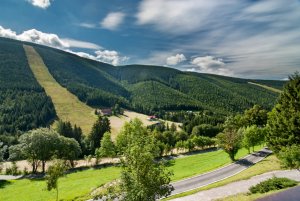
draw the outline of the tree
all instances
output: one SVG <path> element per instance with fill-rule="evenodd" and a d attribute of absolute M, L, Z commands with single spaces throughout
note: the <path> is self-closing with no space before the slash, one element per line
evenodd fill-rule
<path fill-rule="evenodd" d="M 264 140 L 264 133 L 263 129 L 265 128 L 260 128 L 255 125 L 253 125 L 248 127 L 247 127 L 242 131 L 244 135 L 243 136 L 243 145 L 247 148 L 249 153 L 250 153 L 250 148 L 252 147 L 253 152 L 256 145 L 262 144 Z"/>
<path fill-rule="evenodd" d="M 0 163 L 3 161 L 5 152 L 6 152 L 7 147 L 8 146 L 4 145 L 4 143 L 0 141 Z"/>
<path fill-rule="evenodd" d="M 98 163 L 98 159 L 102 157 L 115 157 L 116 155 L 116 148 L 114 144 L 111 139 L 111 134 L 108 132 L 106 132 L 101 140 L 101 144 L 100 148 L 96 149 L 95 153 L 97 161 Z"/>
<path fill-rule="evenodd" d="M 59 139 L 60 141 L 60 145 L 57 147 L 58 151 L 57 156 L 58 154 L 58 158 L 69 161 L 70 165 L 73 169 L 74 165 L 75 167 L 74 160 L 77 160 L 81 153 L 81 149 L 79 144 L 75 139 L 71 138 L 60 137 Z"/>
<path fill-rule="evenodd" d="M 193 127 L 192 131 L 192 135 L 201 136 L 214 137 L 221 131 L 219 127 L 218 126 L 214 126 L 209 124 L 203 124 Z"/>
<path fill-rule="evenodd" d="M 64 176 L 65 172 L 68 168 L 63 161 L 57 160 L 50 166 L 49 166 L 46 177 L 47 190 L 50 191 L 53 189 L 56 189 L 56 200 L 58 201 L 58 179 L 63 176 Z"/>
<path fill-rule="evenodd" d="M 158 147 L 154 138 L 147 130 L 142 124 L 141 120 L 136 119 L 124 125 L 123 129 L 120 134 L 126 136 L 127 141 L 127 145 L 124 149 L 124 159 L 122 159 L 121 184 L 121 188 L 124 193 L 125 200 L 134 201 L 145 201 L 143 200 L 153 201 L 162 197 L 170 194 L 172 187 L 169 183 L 170 183 L 170 179 L 171 173 L 168 171 L 163 163 L 155 160 L 159 153 Z"/>
<path fill-rule="evenodd" d="M 233 161 L 236 159 L 234 158 L 236 154 L 241 147 L 242 137 L 242 133 L 240 132 L 238 132 L 238 130 L 231 127 L 232 128 L 228 127 L 230 128 L 225 128 L 223 132 L 218 134 L 216 137 L 217 137 L 217 142 L 220 147 L 227 153 L 228 153 L 231 160 Z"/>
<path fill-rule="evenodd" d="M 254 105 L 253 108 L 251 108 L 247 110 L 246 109 L 242 118 L 242 120 L 244 124 L 244 126 L 249 126 L 253 125 L 260 126 L 265 126 L 267 122 L 267 111 L 263 109 L 260 105 Z"/>
<path fill-rule="evenodd" d="M 65 160 L 70 160 L 72 165 L 72 161 L 77 158 L 81 151 L 78 142 L 74 139 L 72 139 L 61 136 L 53 130 L 46 128 L 41 128 L 34 130 L 30 131 L 22 135 L 19 140 L 19 144 L 10 147 L 9 151 L 11 160 L 21 159 L 25 159 L 29 161 L 32 165 L 32 173 L 36 173 L 38 167 L 41 162 L 42 164 L 42 168 L 43 174 L 45 171 L 46 162 L 53 158 L 53 157 L 57 157 L 61 158 Z"/>
<path fill-rule="evenodd" d="M 267 143 L 270 149 L 272 149 L 277 155 L 281 151 L 287 150 L 286 147 L 290 147 L 294 145 L 296 146 L 300 146 L 300 73 L 296 73 L 290 76 L 289 81 L 284 87 L 283 91 L 280 96 L 278 102 L 269 114 L 268 123 L 269 131 L 267 137 Z"/>
<path fill-rule="evenodd" d="M 298 169 L 299 171 L 300 165 L 300 146 L 294 145 L 290 146 L 289 146 L 281 150 L 278 155 L 284 165 L 285 166 L 292 169 Z"/>
<path fill-rule="evenodd" d="M 106 117 L 98 116 L 98 118 L 94 125 L 93 126 L 90 135 L 89 135 L 91 151 L 93 153 L 95 153 L 95 150 L 100 147 L 100 142 L 105 132 L 110 132 L 111 129 L 109 119 Z"/>
<path fill-rule="evenodd" d="M 32 173 L 36 173 L 40 161 L 42 164 L 42 170 L 44 174 L 46 161 L 50 160 L 57 152 L 57 147 L 59 144 L 59 135 L 53 130 L 46 128 L 42 128 L 40 129 L 32 130 L 22 135 L 19 140 L 20 143 L 14 146 L 10 147 L 10 159 L 14 160 L 15 159 L 20 159 L 24 158 L 28 160 L 32 165 Z"/>

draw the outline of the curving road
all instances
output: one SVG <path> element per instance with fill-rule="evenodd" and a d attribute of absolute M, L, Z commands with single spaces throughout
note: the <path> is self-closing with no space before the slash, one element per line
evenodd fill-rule
<path fill-rule="evenodd" d="M 172 184 L 174 188 L 174 191 L 172 191 L 171 195 L 173 195 L 181 193 L 188 191 L 205 186 L 210 184 L 224 179 L 234 175 L 246 169 L 256 163 L 262 160 L 268 155 L 273 152 L 268 149 L 264 148 L 262 150 L 249 155 L 241 159 L 236 162 L 208 173 L 203 174 L 190 178 L 173 183 Z"/>

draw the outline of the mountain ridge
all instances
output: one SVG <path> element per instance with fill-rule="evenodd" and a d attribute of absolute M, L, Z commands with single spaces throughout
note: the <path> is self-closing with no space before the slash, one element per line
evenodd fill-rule
<path fill-rule="evenodd" d="M 134 65 L 116 66 L 80 57 L 74 54 L 42 45 L 9 39 L 0 38 L 0 44 L 2 51 L 3 63 L 0 67 L 5 72 L 7 67 L 4 62 L 10 63 L 14 60 L 6 53 L 10 48 L 17 52 L 22 52 L 20 48 L 24 44 L 32 46 L 42 58 L 50 73 L 59 84 L 78 97 L 79 100 L 94 108 L 111 107 L 117 103 L 124 108 L 147 114 L 160 114 L 165 111 L 174 111 L 187 110 L 202 111 L 207 110 L 213 113 L 224 115 L 228 115 L 241 112 L 255 104 L 261 105 L 268 110 L 273 106 L 279 93 L 248 83 L 251 82 L 262 84 L 279 89 L 286 83 L 282 81 L 262 80 L 235 78 L 217 75 L 180 71 L 176 69 L 166 67 L 146 65 Z M 18 57 L 22 67 L 28 68 L 27 59 L 23 53 Z M 18 75 L 17 80 L 23 80 L 28 78 Z M 13 72 L 7 76 L 13 76 Z"/>

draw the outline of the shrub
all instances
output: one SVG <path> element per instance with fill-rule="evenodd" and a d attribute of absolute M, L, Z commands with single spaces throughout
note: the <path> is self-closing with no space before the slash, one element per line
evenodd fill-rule
<path fill-rule="evenodd" d="M 17 164 L 16 166 L 16 162 L 12 162 L 12 166 L 8 168 L 6 168 L 5 174 L 8 175 L 20 175 L 21 173 L 18 169 Z"/>
<path fill-rule="evenodd" d="M 250 187 L 250 189 L 249 189 L 252 194 L 259 193 L 265 193 L 270 191 L 282 189 L 295 186 L 297 185 L 297 182 L 293 180 L 286 178 L 281 178 L 273 177 L 254 186 Z"/>

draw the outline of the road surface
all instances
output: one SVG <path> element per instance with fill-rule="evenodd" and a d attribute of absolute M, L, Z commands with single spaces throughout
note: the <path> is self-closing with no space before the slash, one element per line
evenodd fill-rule
<path fill-rule="evenodd" d="M 291 188 L 282 192 L 277 193 L 260 199 L 257 199 L 257 201 L 284 201 L 282 200 L 291 201 L 299 201 L 300 199 L 300 186 L 296 186 L 298 187 Z"/>
<path fill-rule="evenodd" d="M 249 155 L 244 158 L 239 160 L 236 162 L 222 168 L 213 171 L 190 178 L 186 179 L 173 183 L 172 184 L 174 188 L 174 191 L 172 191 L 171 195 L 173 195 L 181 193 L 188 191 L 205 186 L 210 184 L 224 179 L 234 175 L 244 170 L 263 159 L 272 152 L 269 150 L 264 148 L 260 151 Z"/>
<path fill-rule="evenodd" d="M 242 193 L 248 193 L 250 187 L 256 185 L 261 182 L 271 178 L 275 176 L 276 177 L 283 178 L 283 177 L 298 181 L 300 181 L 300 172 L 297 170 L 277 170 L 279 171 L 274 171 L 265 173 L 251 177 L 250 179 L 233 182 L 222 186 L 198 192 L 192 195 L 187 196 L 171 200 L 174 201 L 210 201 L 218 199 L 221 199 L 226 197 L 231 196 L 230 199 L 238 201 L 238 199 L 234 195 Z M 281 201 L 299 201 L 300 199 L 293 200 L 293 197 L 295 197 L 300 194 L 298 193 L 300 192 L 294 192 L 294 194 L 287 197 L 289 199 L 278 199 Z M 272 201 L 270 200 L 261 200 L 264 201 Z M 278 200 L 273 200 L 276 201 Z"/>

